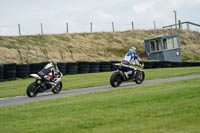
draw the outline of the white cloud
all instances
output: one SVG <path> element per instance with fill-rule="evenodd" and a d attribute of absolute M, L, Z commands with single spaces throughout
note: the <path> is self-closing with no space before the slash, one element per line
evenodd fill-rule
<path fill-rule="evenodd" d="M 144 13 L 149 11 L 147 10 L 152 10 L 153 9 L 154 3 L 152 2 L 143 2 L 145 3 L 141 3 L 133 6 L 133 11 L 138 14 Z"/>
<path fill-rule="evenodd" d="M 96 15 L 98 15 L 96 17 L 102 20 L 106 20 L 105 21 L 109 20 L 110 21 L 118 20 L 121 18 L 118 16 L 109 14 L 102 11 L 97 11 Z"/>

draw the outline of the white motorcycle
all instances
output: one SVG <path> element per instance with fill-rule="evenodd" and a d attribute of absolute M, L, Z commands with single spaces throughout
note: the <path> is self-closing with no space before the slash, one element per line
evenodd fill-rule
<path fill-rule="evenodd" d="M 54 66 L 52 66 L 49 64 L 48 64 L 37 74 L 30 74 L 30 76 L 36 79 L 35 81 L 29 84 L 27 88 L 26 93 L 28 97 L 33 97 L 37 96 L 38 93 L 46 92 L 47 91 L 51 91 L 55 94 L 57 94 L 61 91 L 62 87 L 62 83 L 61 78 L 63 75 L 60 71 L 56 74 L 53 73 L 49 70 Z M 51 78 L 53 78 L 52 82 L 51 79 Z"/>

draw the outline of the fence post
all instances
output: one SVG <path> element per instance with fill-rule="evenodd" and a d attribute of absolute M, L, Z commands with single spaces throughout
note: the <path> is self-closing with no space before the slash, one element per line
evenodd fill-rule
<path fill-rule="evenodd" d="M 132 20 L 131 24 L 132 26 L 132 30 L 134 30 L 134 24 Z"/>
<path fill-rule="evenodd" d="M 189 23 L 187 23 L 187 30 L 190 30 Z"/>
<path fill-rule="evenodd" d="M 154 30 L 156 30 L 156 24 L 154 19 Z"/>
<path fill-rule="evenodd" d="M 133 21 L 131 22 L 132 26 L 132 30 L 134 30 L 134 25 Z"/>
<path fill-rule="evenodd" d="M 113 33 L 115 31 L 114 28 L 114 22 L 112 22 L 112 27 Z"/>
<path fill-rule="evenodd" d="M 181 29 L 181 20 L 178 20 L 179 29 Z"/>
<path fill-rule="evenodd" d="M 18 24 L 19 36 L 21 36 L 21 31 L 20 24 Z"/>
<path fill-rule="evenodd" d="M 92 32 L 93 28 L 92 30 L 93 27 L 91 26 L 93 26 L 91 21 L 90 26 L 90 32 Z"/>
<path fill-rule="evenodd" d="M 41 22 L 40 26 L 41 24 L 41 35 L 43 35 L 43 26 Z"/>
<path fill-rule="evenodd" d="M 69 31 L 68 26 L 68 21 L 66 24 L 66 33 L 70 32 Z"/>

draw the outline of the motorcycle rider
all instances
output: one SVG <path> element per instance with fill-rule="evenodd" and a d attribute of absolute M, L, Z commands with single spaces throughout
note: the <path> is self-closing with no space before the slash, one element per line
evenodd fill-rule
<path fill-rule="evenodd" d="M 43 77 L 48 80 L 51 85 L 48 86 L 55 85 L 53 86 L 57 85 L 58 82 L 61 81 L 61 76 L 57 76 L 60 74 L 61 74 L 61 73 L 58 67 L 56 62 L 54 61 L 52 61 L 48 63 L 38 74 L 38 75 Z"/>
<path fill-rule="evenodd" d="M 136 55 L 136 48 L 134 47 L 130 47 L 132 48 L 129 48 L 128 54 L 127 52 L 122 62 L 121 63 L 122 65 L 130 69 L 129 71 L 125 72 L 126 77 L 129 78 L 128 74 L 129 75 L 130 75 L 134 72 L 136 71 L 134 70 L 138 70 L 134 67 L 132 66 L 135 65 L 139 67 L 143 67 L 141 66 L 141 62 L 139 56 Z M 135 76 L 135 73 L 134 74 Z"/>

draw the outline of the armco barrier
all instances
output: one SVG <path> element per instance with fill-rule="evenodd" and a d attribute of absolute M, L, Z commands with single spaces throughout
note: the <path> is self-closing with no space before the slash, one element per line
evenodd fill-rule
<path fill-rule="evenodd" d="M 85 62 L 65 63 L 58 63 L 58 66 L 63 75 L 68 74 L 88 73 L 107 72 L 116 70 L 115 66 L 113 65 L 116 63 L 121 63 L 118 61 L 112 61 L 110 62 Z M 0 65 L 0 81 L 9 80 L 13 80 L 17 78 L 25 78 L 29 77 L 29 74 L 36 73 L 37 73 L 49 62 L 41 62 L 43 63 L 25 64 L 20 64 L 16 65 L 15 63 L 11 64 L 8 64 Z M 154 61 L 152 62 L 144 62 L 144 69 L 157 68 L 179 67 L 185 67 L 200 66 L 200 62 L 166 62 L 160 61 L 162 62 Z"/>

